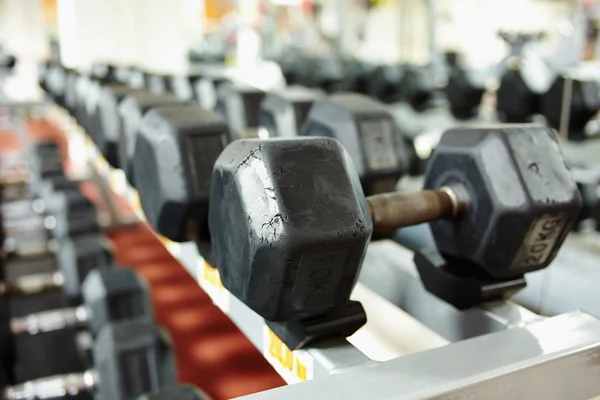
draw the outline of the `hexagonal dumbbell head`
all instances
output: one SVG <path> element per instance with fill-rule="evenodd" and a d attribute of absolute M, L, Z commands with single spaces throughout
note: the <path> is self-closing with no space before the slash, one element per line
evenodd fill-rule
<path fill-rule="evenodd" d="M 105 238 L 97 234 L 90 234 L 88 235 L 80 235 L 72 238 L 68 238 L 60 241 L 56 254 L 58 267 L 63 277 L 63 291 L 68 298 L 75 299 L 79 299 L 82 293 L 82 283 L 90 272 L 96 270 L 100 270 L 104 271 L 112 269 L 112 258 L 105 244 Z"/>
<path fill-rule="evenodd" d="M 158 94 L 163 94 L 172 92 L 169 85 L 172 77 L 169 75 L 154 73 L 148 73 L 146 81 L 147 88 L 151 93 Z"/>
<path fill-rule="evenodd" d="M 343 82 L 343 90 L 363 94 L 368 94 L 369 84 L 375 69 L 377 67 L 373 64 L 356 59 L 352 59 L 347 62 Z"/>
<path fill-rule="evenodd" d="M 385 66 L 379 66 L 375 67 L 368 82 L 367 90 L 367 94 L 381 101 L 388 102 L 394 100 L 398 100 L 399 96 L 402 91 L 402 87 L 401 83 L 404 75 L 404 69 L 399 65 L 387 65 Z"/>
<path fill-rule="evenodd" d="M 439 251 L 444 255 L 468 260 L 483 268 L 494 278 L 512 277 L 545 267 L 551 262 L 577 217 L 582 202 L 577 187 L 563 158 L 554 131 L 533 125 L 509 125 L 490 128 L 458 129 L 447 131 L 442 137 L 429 162 L 424 189 L 438 189 L 448 186 L 461 186 L 468 196 L 467 212 L 460 219 L 452 221 L 438 221 L 430 224 Z"/>
<path fill-rule="evenodd" d="M 76 109 L 77 103 L 77 96 L 76 87 L 77 81 L 80 75 L 78 71 L 72 70 L 67 70 L 66 76 L 65 99 L 65 107 L 69 113 L 73 116 L 75 116 Z"/>
<path fill-rule="evenodd" d="M 207 220 L 212 169 L 215 161 L 228 142 L 230 137 L 228 127 L 219 115 L 196 106 L 187 105 L 152 109 L 145 116 L 136 142 L 134 160 L 134 179 L 140 195 L 142 208 L 152 226 L 161 234 L 174 241 L 208 240 L 210 236 L 208 231 Z"/>
<path fill-rule="evenodd" d="M 300 319 L 333 311 L 346 305 L 361 265 L 372 230 L 371 222 L 357 174 L 347 153 L 339 142 L 330 138 L 297 138 L 299 139 L 239 140 L 229 145 L 218 158 L 214 168 L 211 195 L 209 218 L 214 259 L 224 285 L 233 294 L 264 318 L 271 321 L 284 321 Z"/>
<path fill-rule="evenodd" d="M 552 81 L 552 77 L 549 71 L 543 66 L 539 66 L 522 63 L 507 70 L 502 74 L 496 96 L 497 98 L 497 109 L 500 119 L 505 122 L 520 123 L 531 121 L 533 116 L 540 113 L 541 107 L 541 97 L 549 88 Z"/>
<path fill-rule="evenodd" d="M 142 89 L 133 88 L 128 86 L 111 84 L 102 87 L 100 94 L 98 105 L 98 111 L 100 119 L 100 131 L 96 143 L 99 149 L 108 162 L 115 168 L 122 168 L 119 164 L 118 149 L 118 142 L 123 128 L 119 114 L 119 103 L 128 95 L 139 91 Z"/>
<path fill-rule="evenodd" d="M 160 392 L 164 388 L 174 386 L 176 382 L 176 371 L 169 335 L 154 323 L 145 319 L 129 319 L 106 325 L 101 331 L 96 339 L 93 350 L 95 368 L 98 379 L 97 395 L 102 399 L 114 399 L 133 400 L 144 394 Z"/>
<path fill-rule="evenodd" d="M 600 166 L 594 166 L 592 167 L 578 168 L 573 166 L 572 170 L 574 179 L 577 185 L 582 198 L 582 208 L 577 222 L 585 222 L 589 226 L 588 222 L 593 222 L 594 228 L 600 228 L 600 198 L 599 194 L 600 190 Z"/>
<path fill-rule="evenodd" d="M 362 95 L 346 93 L 336 95 L 317 101 L 311 109 L 301 131 L 302 136 L 317 136 L 332 137 L 340 141 L 348 151 L 360 176 L 364 192 L 368 195 L 375 193 L 392 190 L 400 177 L 404 174 L 408 166 L 408 158 L 405 146 L 392 116 L 383 104 Z"/>
<path fill-rule="evenodd" d="M 107 323 L 136 318 L 152 320 L 152 308 L 146 283 L 131 269 L 123 268 L 118 268 L 107 270 L 91 270 L 82 284 L 83 301 L 91 316 L 87 325 L 92 334 L 96 336 Z"/>
<path fill-rule="evenodd" d="M 568 116 L 568 126 L 567 124 L 569 138 L 576 139 L 583 139 L 585 136 L 585 127 L 592 117 L 597 114 L 600 107 L 600 74 L 596 71 L 590 71 L 582 69 L 575 69 L 557 77 L 548 91 L 542 98 L 542 112 L 548 121 L 549 125 L 557 129 L 561 129 L 561 118 L 567 118 L 567 114 L 563 113 L 563 101 L 567 101 L 569 105 Z"/>
<path fill-rule="evenodd" d="M 222 83 L 217 90 L 217 101 L 216 110 L 224 117 L 230 128 L 234 138 L 251 137 L 257 137 L 258 122 L 260 105 L 265 95 L 265 91 L 246 85 L 230 83 Z"/>
<path fill-rule="evenodd" d="M 197 94 L 194 88 L 196 84 L 202 77 L 200 74 L 192 73 L 193 74 L 175 75 L 170 77 L 170 81 L 169 86 L 172 88 L 174 96 L 183 101 L 191 101 L 198 102 Z"/>
<path fill-rule="evenodd" d="M 301 127 L 315 101 L 325 96 L 324 93 L 319 90 L 296 86 L 270 92 L 266 94 L 260 106 L 259 121 L 259 137 L 293 137 L 298 135 Z"/>
<path fill-rule="evenodd" d="M 150 109 L 164 106 L 185 104 L 184 102 L 174 96 L 165 94 L 159 95 L 144 91 L 139 91 L 128 95 L 122 100 L 119 106 L 119 111 L 122 129 L 120 131 L 120 136 L 118 142 L 119 164 L 124 171 L 131 184 L 135 185 L 133 175 L 133 160 L 136 140 L 143 117 Z"/>
<path fill-rule="evenodd" d="M 448 77 L 448 81 L 444 91 L 448 100 L 450 106 L 450 110 L 453 116 L 460 119 L 468 119 L 477 116 L 485 89 L 485 73 L 466 68 L 460 64 L 451 69 Z"/>
<path fill-rule="evenodd" d="M 217 92 L 220 85 L 229 81 L 225 74 L 225 70 L 219 66 L 215 68 L 204 68 L 202 71 L 202 78 L 195 82 L 194 87 L 195 96 L 202 107 L 208 110 L 214 110 L 217 104 Z"/>

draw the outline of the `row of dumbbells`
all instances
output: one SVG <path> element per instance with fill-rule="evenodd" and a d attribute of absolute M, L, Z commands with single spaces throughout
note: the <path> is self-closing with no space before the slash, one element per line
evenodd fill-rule
<path fill-rule="evenodd" d="M 407 64 L 387 65 L 377 65 L 355 59 L 341 60 L 335 57 L 311 57 L 295 52 L 290 52 L 278 60 L 287 83 L 322 89 L 328 93 L 348 91 L 366 94 L 385 103 L 407 103 L 416 110 L 423 111 L 434 107 L 443 100 L 451 114 L 459 120 L 466 120 L 477 116 L 486 90 L 486 82 L 490 80 L 491 71 L 477 71 L 467 65 L 455 54 L 448 54 L 448 72 L 443 86 L 438 82 L 432 68 Z M 552 71 L 547 67 L 531 68 L 523 54 L 512 57 L 511 62 L 497 68 L 496 111 L 500 120 L 508 122 L 528 122 L 537 115 L 543 116 L 549 125 L 558 130 L 562 114 L 564 89 L 567 81 L 571 92 L 569 127 L 570 138 L 582 140 L 585 136 L 585 125 L 596 115 L 600 105 L 600 77 L 593 68 L 583 66 L 564 71 Z"/>
<path fill-rule="evenodd" d="M 582 201 L 553 130 L 535 125 L 501 125 L 445 131 L 429 162 L 423 191 L 408 193 L 391 191 L 406 170 L 407 158 L 404 143 L 386 106 L 364 95 L 344 93 L 314 98 L 305 112 L 297 110 L 295 101 L 288 101 L 297 88 L 267 94 L 251 87 L 230 82 L 219 85 L 217 107 L 213 111 L 189 102 L 153 103 L 144 99 L 159 99 L 146 89 L 110 84 L 102 85 L 102 95 L 113 100 L 98 104 L 100 116 L 112 115 L 114 123 L 89 126 L 101 137 L 97 142 L 113 141 L 116 153 L 126 155 L 113 164 L 124 169 L 128 179 L 139 191 L 142 207 L 152 227 L 173 241 L 195 241 L 204 257 L 217 269 L 226 289 L 267 320 L 267 324 L 292 350 L 334 336 L 347 337 L 366 322 L 361 304 L 348 300 L 370 241 L 393 237 L 399 228 L 429 222 L 435 241 L 414 247 L 415 261 L 426 289 L 460 309 L 507 297 L 525 285 L 524 274 L 549 266 L 577 218 Z M 266 117 L 269 97 L 273 95 L 269 136 L 289 136 L 282 138 L 245 139 L 258 131 L 236 124 L 236 115 L 246 123 Z"/>
<path fill-rule="evenodd" d="M 63 171 L 60 150 L 54 142 L 36 144 L 28 159 L 30 184 L 16 181 L 5 183 L 2 188 L 2 228 L 4 251 L 0 261 L 2 277 L 0 333 L 1 343 L 2 399 L 60 398 L 64 397 L 118 399 L 156 398 L 202 398 L 200 393 L 191 387 L 177 386 L 174 362 L 168 334 L 154 323 L 147 285 L 131 269 L 117 268 L 96 220 L 96 212 L 93 206 L 79 190 L 77 184 L 68 180 Z"/>
<path fill-rule="evenodd" d="M 62 77 L 63 86 L 55 84 L 50 91 L 59 103 L 64 105 L 77 119 L 94 140 L 105 157 L 114 167 L 123 169 L 134 186 L 133 159 L 136 135 L 144 115 L 153 108 L 186 104 L 194 104 L 215 110 L 227 121 L 233 139 L 256 136 L 265 137 L 285 137 L 317 134 L 336 137 L 331 131 L 339 128 L 330 117 L 350 120 L 356 112 L 369 112 L 385 116 L 385 123 L 375 128 L 379 132 L 389 131 L 402 138 L 396 144 L 396 156 L 390 154 L 390 143 L 379 143 L 389 150 L 380 152 L 378 148 L 371 148 L 373 162 L 388 163 L 387 170 L 392 176 L 387 188 L 391 188 L 397 175 L 424 173 L 430 151 L 422 155 L 421 143 L 428 140 L 420 140 L 416 132 L 406 132 L 402 125 L 419 126 L 409 121 L 416 118 L 407 113 L 395 114 L 397 110 L 363 96 L 340 94 L 327 98 L 322 90 L 298 86 L 266 91 L 244 84 L 234 83 L 223 74 L 213 69 L 185 76 L 172 76 L 147 73 L 137 69 L 99 66 L 88 76 L 56 66 L 49 71 Z M 569 163 L 578 167 L 572 171 L 585 202 L 576 227 L 600 227 L 600 203 L 597 193 L 600 182 L 600 168 L 583 160 L 571 158 Z M 422 132 L 425 138 L 434 130 L 440 132 L 461 124 L 434 117 L 424 124 L 429 128 Z M 352 149 L 354 159 L 361 158 L 361 149 Z M 41 74 L 43 86 L 51 78 Z M 315 111 L 308 122 L 309 111 L 316 104 Z M 437 144 L 437 137 L 428 147 Z M 580 84 L 593 84 L 587 81 Z M 214 101 L 206 100 L 214 97 Z"/>

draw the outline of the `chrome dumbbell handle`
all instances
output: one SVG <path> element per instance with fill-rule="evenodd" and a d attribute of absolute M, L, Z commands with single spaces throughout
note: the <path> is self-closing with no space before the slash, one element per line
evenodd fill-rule
<path fill-rule="evenodd" d="M 23 317 L 13 318 L 10 322 L 10 326 L 12 334 L 18 334 L 22 333 L 35 334 L 63 329 L 70 326 L 77 326 L 88 321 L 90 316 L 88 309 L 84 306 L 80 306 L 73 308 L 64 308 L 40 312 L 27 315 Z"/>
<path fill-rule="evenodd" d="M 0 283 L 0 294 L 8 292 L 13 292 L 25 294 L 32 294 L 41 292 L 48 289 L 60 288 L 64 283 L 64 277 L 61 272 L 57 271 L 58 272 L 31 274 L 20 277 L 11 283 Z"/>
<path fill-rule="evenodd" d="M 97 373 L 92 370 L 88 370 L 83 373 L 58 375 L 37 379 L 7 388 L 4 393 L 3 400 L 29 400 L 56 399 L 68 396 L 73 396 L 83 392 L 93 390 L 97 385 Z"/>

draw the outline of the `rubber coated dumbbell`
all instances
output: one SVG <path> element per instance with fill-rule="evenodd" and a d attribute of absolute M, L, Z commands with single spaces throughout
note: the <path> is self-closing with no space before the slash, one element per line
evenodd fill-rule
<path fill-rule="evenodd" d="M 290 137 L 297 136 L 314 102 L 320 98 L 324 97 L 324 93 L 318 90 L 296 86 L 269 92 L 266 94 L 260 106 L 259 119 L 259 129 L 258 136 L 262 138 L 271 137 Z"/>
<path fill-rule="evenodd" d="M 119 104 L 125 97 L 133 93 L 139 92 L 143 92 L 143 89 L 136 88 L 120 84 L 109 84 L 101 87 L 98 101 L 97 110 L 100 125 L 96 131 L 97 135 L 94 141 L 101 153 L 110 165 L 116 168 L 122 168 L 119 164 L 118 147 L 118 143 L 123 127 L 119 114 Z"/>
<path fill-rule="evenodd" d="M 49 375 L 72 372 L 77 362 L 78 349 L 73 347 L 73 337 L 79 329 L 84 328 L 95 338 L 106 324 L 133 318 L 152 320 L 152 311 L 146 286 L 131 269 L 114 269 L 109 271 L 91 271 L 83 285 L 83 304 L 79 306 L 47 310 L 12 318 L 8 325 L 13 339 L 15 354 L 14 376 L 19 377 L 18 381 L 30 380 Z M 67 347 L 72 347 L 69 359 L 60 358 L 61 351 L 67 352 Z M 43 357 L 32 352 L 33 348 L 46 352 Z"/>
<path fill-rule="evenodd" d="M 318 136 L 331 137 L 340 141 L 350 154 L 361 179 L 362 188 L 366 194 L 370 194 L 393 190 L 399 178 L 407 171 L 409 163 L 406 145 L 397 127 L 392 115 L 383 104 L 362 95 L 347 93 L 334 95 L 316 101 L 310 111 L 301 131 L 301 136 Z"/>
<path fill-rule="evenodd" d="M 229 145 L 217 159 L 213 171 L 209 223 L 214 261 L 225 288 L 268 321 L 313 321 L 322 315 L 349 307 L 349 297 L 372 233 L 387 235 L 401 227 L 429 222 L 439 252 L 501 279 L 545 268 L 552 261 L 577 217 L 582 200 L 563 158 L 554 131 L 529 124 L 488 128 L 450 130 L 444 134 L 430 161 L 423 192 L 381 194 L 365 198 L 358 175 L 347 152 L 338 141 L 328 138 L 315 138 L 276 140 L 240 140 Z"/>
<path fill-rule="evenodd" d="M 107 399 L 124 400 L 135 399 L 144 394 L 158 393 L 162 390 L 176 385 L 175 367 L 169 338 L 166 332 L 148 320 L 133 319 L 109 324 L 98 335 L 93 348 L 94 369 L 69 374 L 52 376 L 22 383 L 5 389 L 3 398 L 9 400 L 36 398 L 53 399 L 75 396 L 87 392 L 95 392 L 98 399 Z"/>
<path fill-rule="evenodd" d="M 261 102 L 265 96 L 265 92 L 257 88 L 246 85 L 231 83 L 223 83 L 218 87 L 217 94 L 217 102 L 215 110 L 225 119 L 231 130 L 235 138 L 248 137 L 257 137 L 259 124 L 259 109 Z"/>
<path fill-rule="evenodd" d="M 34 334 L 56 330 L 69 326 L 87 326 L 94 337 L 106 323 L 128 318 L 143 317 L 152 318 L 152 311 L 146 285 L 134 271 L 124 268 L 103 271 L 97 270 L 90 271 L 82 285 L 83 304 L 80 306 L 40 312 L 12 319 L 10 323 L 10 330 L 14 335 L 25 333 Z"/>
<path fill-rule="evenodd" d="M 119 164 L 120 168 L 124 171 L 130 183 L 135 186 L 133 175 L 133 159 L 137 135 L 144 115 L 153 108 L 174 105 L 180 105 L 184 102 L 171 95 L 160 95 L 148 92 L 140 91 L 128 95 L 123 99 L 119 105 L 120 123 L 121 128 L 118 142 Z"/>
<path fill-rule="evenodd" d="M 600 109 L 600 75 L 595 67 L 583 66 L 571 70 L 557 77 L 552 84 L 549 90 L 541 98 L 541 112 L 546 118 L 550 126 L 561 130 L 561 121 L 565 124 L 568 134 L 568 138 L 572 140 L 581 140 L 587 138 L 586 125 Z M 568 110 L 563 110 L 563 103 L 568 100 Z"/>
<path fill-rule="evenodd" d="M 208 241 L 209 237 L 207 218 L 210 189 L 210 178 L 214 162 L 230 140 L 229 128 L 221 117 L 214 112 L 205 110 L 198 106 L 188 105 L 187 106 L 156 108 L 148 112 L 144 118 L 136 142 L 134 160 L 134 180 L 140 195 L 141 205 L 150 224 L 161 234 L 174 241 Z"/>

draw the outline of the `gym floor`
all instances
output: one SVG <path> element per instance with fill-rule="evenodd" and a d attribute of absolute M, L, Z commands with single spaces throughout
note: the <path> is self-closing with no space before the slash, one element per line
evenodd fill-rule
<path fill-rule="evenodd" d="M 114 253 L 117 264 L 131 267 L 144 277 L 150 286 L 156 321 L 168 330 L 172 338 L 178 366 L 179 381 L 200 387 L 216 400 L 232 398 L 280 386 L 286 384 L 257 350 L 235 326 L 212 302 L 193 279 L 162 245 L 146 224 L 140 223 L 137 227 L 108 234 L 115 245 Z M 59 143 L 64 155 L 68 154 L 65 136 L 45 119 L 28 121 L 28 129 L 34 141 L 53 140 Z M 0 152 L 19 148 L 19 143 L 13 132 L 0 131 Z M 96 204 L 99 210 L 103 210 L 99 194 L 91 183 L 83 183 L 82 189 Z M 115 198 L 120 210 L 125 213 L 130 211 L 123 200 Z"/>

